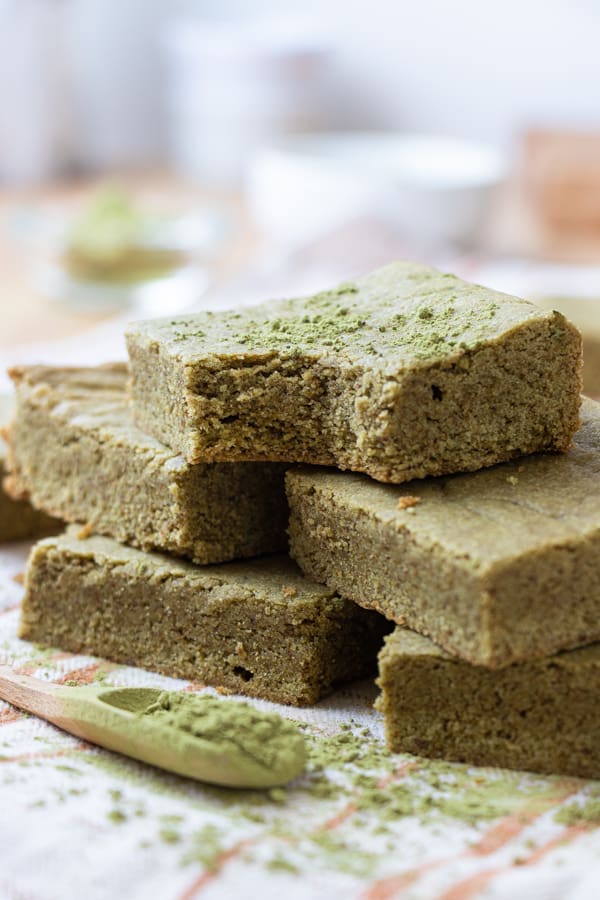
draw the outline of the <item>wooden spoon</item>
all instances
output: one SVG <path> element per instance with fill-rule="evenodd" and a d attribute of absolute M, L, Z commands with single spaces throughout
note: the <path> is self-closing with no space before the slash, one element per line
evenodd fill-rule
<path fill-rule="evenodd" d="M 0 698 L 22 709 L 30 712 L 85 740 L 180 775 L 223 786 L 242 788 L 266 788 L 283 785 L 303 772 L 306 760 L 305 740 L 300 732 L 290 738 L 291 744 L 269 767 L 232 746 L 231 751 L 223 752 L 223 746 L 154 721 L 151 715 L 141 715 L 164 691 L 151 688 L 110 688 L 91 686 L 73 687 L 61 685 L 14 673 L 10 667 L 0 665 Z M 170 740 L 169 730 L 177 740 Z"/>

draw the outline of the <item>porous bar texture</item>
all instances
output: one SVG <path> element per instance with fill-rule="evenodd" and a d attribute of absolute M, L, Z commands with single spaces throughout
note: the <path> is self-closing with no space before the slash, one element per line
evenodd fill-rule
<path fill-rule="evenodd" d="M 123 365 L 96 368 L 62 368 L 36 367 L 11 369 L 17 396 L 16 414 L 9 433 L 11 475 L 5 484 L 14 496 L 29 497 L 35 506 L 70 522 L 85 522 L 89 529 L 143 549 L 164 551 L 190 558 L 203 565 L 285 549 L 287 516 L 282 464 L 242 463 L 192 466 L 175 453 L 133 425 L 126 393 L 127 371 Z"/>
<path fill-rule="evenodd" d="M 62 529 L 62 523 L 33 508 L 28 502 L 22 500 L 16 501 L 6 494 L 2 486 L 2 481 L 6 474 L 5 463 L 5 452 L 0 440 L 0 541 L 23 540 L 36 537 L 40 537 L 54 533 Z"/>
<path fill-rule="evenodd" d="M 536 660 L 515 664 L 498 671 L 471 665 L 450 656 L 424 637 L 398 627 L 387 639 L 379 658 L 381 694 L 375 705 L 384 714 L 388 748 L 394 752 L 405 752 L 487 766 L 496 766 L 589 778 L 600 778 L 600 644 Z"/>
<path fill-rule="evenodd" d="M 365 607 L 377 609 L 388 618 L 427 635 L 446 650 L 471 662 L 494 668 L 600 640 L 600 404 L 586 399 L 583 406 L 583 425 L 569 454 L 537 455 L 474 473 L 410 483 L 401 488 L 378 484 L 360 475 L 305 468 L 288 473 L 287 486 L 291 512 L 289 532 L 291 553 L 305 573 Z"/>
<path fill-rule="evenodd" d="M 363 472 L 380 481 L 397 483 L 430 475 L 472 470 L 541 450 L 567 450 L 578 425 L 581 353 L 581 337 L 562 315 L 416 264 L 397 262 L 355 281 L 304 299 L 281 301 L 236 312 L 205 313 L 133 324 L 127 333 L 135 417 L 140 427 L 172 447 L 190 461 L 282 460 L 328 465 Z"/>
<path fill-rule="evenodd" d="M 146 553 L 97 535 L 81 541 L 72 533 L 42 541 L 34 547 L 28 564 L 20 633 L 23 638 L 78 653 L 86 653 L 278 702 L 300 705 L 312 704 L 339 683 L 375 673 L 376 657 L 388 625 L 380 615 L 366 611 L 303 577 L 286 555 L 272 555 L 247 562 L 201 567 L 163 555 Z"/>

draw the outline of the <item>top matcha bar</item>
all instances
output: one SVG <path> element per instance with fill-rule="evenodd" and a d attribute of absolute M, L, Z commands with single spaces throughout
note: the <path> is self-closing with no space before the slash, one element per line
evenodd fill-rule
<path fill-rule="evenodd" d="M 567 450 L 578 425 L 581 353 L 581 337 L 575 328 L 560 314 L 419 265 L 398 261 L 352 283 L 307 298 L 281 301 L 233 312 L 205 313 L 133 324 L 128 331 L 134 413 L 138 425 L 182 454 L 189 462 L 259 460 L 302 461 L 364 472 L 379 480 L 398 483 L 417 477 L 476 469 L 538 450 Z"/>

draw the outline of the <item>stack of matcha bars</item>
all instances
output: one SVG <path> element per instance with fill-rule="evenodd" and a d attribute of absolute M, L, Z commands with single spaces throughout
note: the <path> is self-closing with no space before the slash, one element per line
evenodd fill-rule
<path fill-rule="evenodd" d="M 22 368 L 13 371 L 18 406 L 10 434 L 8 492 L 71 524 L 64 535 L 39 541 L 29 558 L 21 630 L 24 638 L 147 668 L 244 694 L 292 704 L 312 704 L 339 683 L 372 674 L 379 664 L 380 699 L 390 749 L 476 763 L 600 777 L 600 644 L 600 537 L 600 405 L 581 398 L 581 339 L 562 315 L 424 267 L 397 262 L 356 281 L 311 297 L 232 311 L 136 323 L 128 329 L 129 365 L 91 369 Z"/>

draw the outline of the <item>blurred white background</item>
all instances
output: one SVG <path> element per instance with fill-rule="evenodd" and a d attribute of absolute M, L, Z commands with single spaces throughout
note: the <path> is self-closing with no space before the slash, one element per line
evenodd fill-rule
<path fill-rule="evenodd" d="M 238 26 L 288 17 L 314 20 L 314 40 L 329 50 L 320 76 L 318 101 L 329 128 L 401 129 L 482 139 L 507 146 L 521 129 L 535 125 L 600 126 L 600 5 L 594 0 L 452 0 L 305 0 L 302 4 L 285 0 L 0 0 L 0 176 L 4 178 L 34 178 L 75 168 L 92 170 L 154 164 L 168 158 L 175 107 L 183 102 L 181 80 L 184 61 L 179 59 L 179 84 L 167 51 L 167 36 L 177 21 L 227 21 Z"/>

